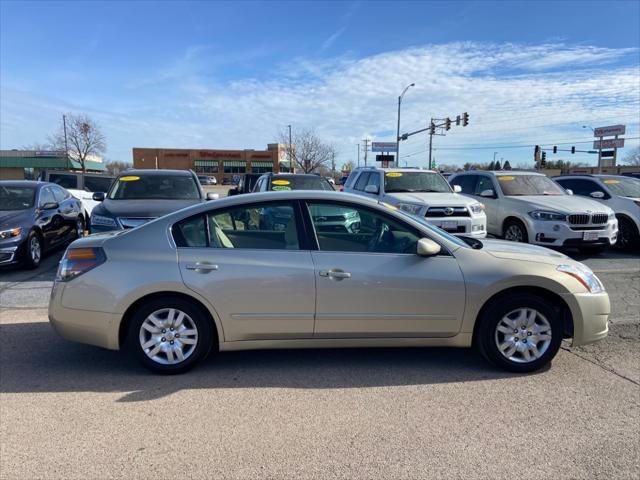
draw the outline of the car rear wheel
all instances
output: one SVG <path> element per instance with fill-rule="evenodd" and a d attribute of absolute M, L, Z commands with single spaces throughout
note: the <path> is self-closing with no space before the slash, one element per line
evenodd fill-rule
<path fill-rule="evenodd" d="M 128 333 L 128 345 L 130 349 L 144 366 L 155 372 L 166 374 L 184 373 L 209 354 L 212 343 L 212 328 L 210 322 L 201 310 L 182 298 L 174 297 L 166 297 L 161 299 L 153 299 L 142 305 L 133 316 Z"/>
<path fill-rule="evenodd" d="M 617 240 L 614 246 L 621 250 L 636 249 L 640 248 L 640 234 L 637 227 L 630 219 L 622 217 L 618 217 L 619 232 Z"/>
<path fill-rule="evenodd" d="M 484 357 L 492 363 L 506 370 L 519 373 L 533 372 L 547 365 L 558 352 L 562 339 L 562 322 L 558 309 L 546 300 L 538 296 L 529 294 L 516 294 L 496 301 L 486 309 L 479 320 L 476 332 L 476 343 Z"/>
<path fill-rule="evenodd" d="M 24 266 L 30 269 L 34 269 L 38 267 L 41 261 L 43 248 L 42 247 L 42 243 L 40 237 L 37 232 L 32 230 L 29 233 L 28 237 L 26 241 L 26 246 L 24 256 Z"/>
<path fill-rule="evenodd" d="M 85 224 L 84 220 L 82 216 L 79 216 L 76 221 L 75 233 L 75 237 L 77 238 L 81 238 L 84 236 L 85 232 Z"/>
<path fill-rule="evenodd" d="M 528 236 L 526 228 L 522 222 L 518 220 L 513 219 L 506 222 L 504 229 L 504 239 L 510 241 L 528 243 Z"/>

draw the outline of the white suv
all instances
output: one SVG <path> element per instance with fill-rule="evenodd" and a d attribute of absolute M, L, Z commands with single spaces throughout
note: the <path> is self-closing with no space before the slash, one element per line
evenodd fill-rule
<path fill-rule="evenodd" d="M 365 167 L 354 169 L 345 184 L 344 191 L 369 197 L 397 207 L 411 214 L 425 218 L 428 222 L 453 234 L 482 238 L 486 236 L 486 218 L 483 204 L 455 192 L 442 175 L 435 171 L 414 169 Z"/>
<path fill-rule="evenodd" d="M 635 178 L 610 175 L 567 175 L 553 178 L 566 189 L 570 189 L 574 195 L 589 197 L 609 207 L 615 212 L 619 225 L 619 232 L 616 247 L 623 249 L 640 248 L 640 180 Z"/>
<path fill-rule="evenodd" d="M 574 247 L 585 253 L 599 253 L 616 242 L 618 231 L 618 222 L 612 209 L 593 200 L 571 195 L 552 180 L 540 173 L 524 171 L 471 171 L 453 175 L 449 180 L 451 184 L 460 188 L 463 193 L 482 200 L 486 205 L 488 233 L 513 241 L 558 247 Z"/>

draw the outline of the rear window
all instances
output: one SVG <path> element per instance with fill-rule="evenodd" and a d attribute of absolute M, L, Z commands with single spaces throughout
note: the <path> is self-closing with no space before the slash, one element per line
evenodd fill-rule
<path fill-rule="evenodd" d="M 123 176 L 118 178 L 113 185 L 107 198 L 117 200 L 149 199 L 192 200 L 200 199 L 200 192 L 194 180 L 191 176 L 178 175 L 137 175 L 133 174 Z"/>
<path fill-rule="evenodd" d="M 112 183 L 114 178 L 110 177 L 86 176 L 84 176 L 84 190 L 91 192 L 107 192 Z"/>
<path fill-rule="evenodd" d="M 334 190 L 330 183 L 325 178 L 313 175 L 290 175 L 292 176 L 280 177 L 276 177 L 272 178 L 269 189 L 273 191 L 300 190 L 317 190 L 330 191 Z"/>

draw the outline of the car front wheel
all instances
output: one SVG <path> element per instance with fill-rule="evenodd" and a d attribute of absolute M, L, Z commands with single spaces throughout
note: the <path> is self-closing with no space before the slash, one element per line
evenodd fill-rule
<path fill-rule="evenodd" d="M 128 345 L 130 349 L 144 366 L 155 372 L 166 374 L 184 373 L 209 354 L 212 343 L 212 329 L 209 319 L 196 307 L 186 300 L 176 297 L 166 297 L 161 299 L 152 299 L 141 306 L 133 316 L 128 333 Z"/>
<path fill-rule="evenodd" d="M 492 303 L 484 312 L 479 320 L 476 332 L 476 343 L 484 357 L 492 363 L 506 370 L 519 373 L 533 372 L 547 365 L 557 353 L 561 345 L 563 329 L 560 314 L 557 308 L 541 297 L 529 294 L 515 294 Z"/>
<path fill-rule="evenodd" d="M 510 220 L 505 224 L 504 231 L 504 239 L 510 241 L 528 243 L 528 236 L 526 228 L 523 223 L 518 220 Z"/>
<path fill-rule="evenodd" d="M 34 269 L 38 267 L 41 261 L 43 249 L 41 239 L 37 232 L 32 230 L 30 231 L 26 241 L 26 246 L 24 256 L 24 266 L 30 269 Z"/>

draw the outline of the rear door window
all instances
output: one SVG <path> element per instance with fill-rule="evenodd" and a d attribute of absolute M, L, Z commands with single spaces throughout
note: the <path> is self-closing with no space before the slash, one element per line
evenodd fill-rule
<path fill-rule="evenodd" d="M 367 184 L 369 179 L 370 173 L 371 172 L 362 172 L 355 185 L 354 189 L 356 190 L 363 191 Z"/>

